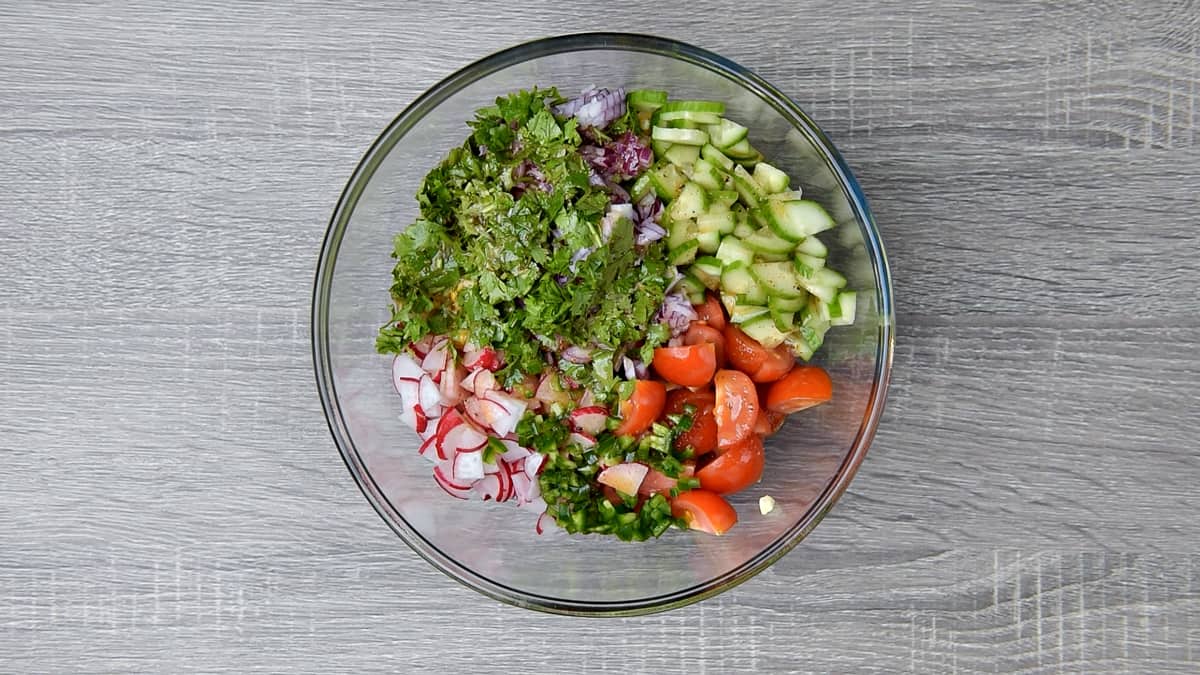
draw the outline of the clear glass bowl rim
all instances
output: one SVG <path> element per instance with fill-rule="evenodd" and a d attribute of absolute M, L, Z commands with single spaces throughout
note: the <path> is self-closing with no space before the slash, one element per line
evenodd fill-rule
<path fill-rule="evenodd" d="M 346 465 L 369 502 L 397 535 L 424 559 L 455 580 L 491 598 L 520 607 L 559 614 L 633 616 L 686 606 L 740 584 L 771 565 L 803 540 L 825 516 L 853 478 L 873 438 L 885 404 L 894 350 L 894 313 L 890 273 L 883 245 L 864 194 L 843 158 L 819 127 L 789 98 L 757 75 L 718 54 L 671 39 L 630 33 L 591 32 L 543 38 L 504 49 L 465 66 L 420 95 L 389 124 L 363 156 L 344 188 L 326 231 L 316 271 L 313 290 L 311 334 L 315 377 L 329 429 Z M 451 95 L 475 81 L 523 61 L 561 53 L 593 50 L 609 50 L 642 52 L 682 60 L 732 80 L 758 96 L 810 139 L 832 168 L 846 192 L 855 218 L 863 225 L 864 243 L 873 262 L 880 323 L 874 380 L 858 434 L 836 474 L 802 519 L 750 560 L 724 574 L 697 585 L 667 594 L 623 601 L 578 601 L 532 594 L 494 582 L 449 557 L 409 525 L 372 479 L 350 438 L 333 382 L 328 333 L 328 303 L 340 242 L 361 194 L 392 147 L 417 123 Z"/>

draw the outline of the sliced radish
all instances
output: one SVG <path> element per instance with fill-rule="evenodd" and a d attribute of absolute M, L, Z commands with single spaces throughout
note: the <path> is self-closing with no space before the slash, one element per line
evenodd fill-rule
<path fill-rule="evenodd" d="M 440 414 L 442 408 L 440 392 L 438 387 L 429 375 L 424 375 L 419 382 L 419 403 L 423 410 L 428 414 Z"/>
<path fill-rule="evenodd" d="M 513 496 L 513 482 L 511 474 L 504 470 L 491 474 L 487 474 L 490 476 L 495 476 L 499 479 L 501 491 L 495 499 L 498 501 L 506 501 Z"/>
<path fill-rule="evenodd" d="M 636 495 L 640 486 L 648 471 L 648 467 L 641 463 L 627 462 L 607 468 L 601 472 L 597 478 L 598 482 L 613 488 L 627 495 Z"/>
<path fill-rule="evenodd" d="M 505 461 L 510 462 L 514 462 L 518 460 L 524 459 L 532 455 L 532 451 L 519 445 L 516 441 L 508 440 L 501 440 L 502 444 L 507 448 L 500 458 Z"/>
<path fill-rule="evenodd" d="M 472 482 L 481 478 L 485 475 L 481 451 L 466 451 L 464 452 L 459 452 L 454 456 L 453 465 L 453 478 L 457 483 L 468 482 Z"/>
<path fill-rule="evenodd" d="M 410 349 L 420 358 L 423 358 L 431 349 L 436 339 L 435 336 L 429 335 L 416 342 L 409 345 Z"/>
<path fill-rule="evenodd" d="M 474 483 L 471 489 L 484 501 L 491 500 L 495 500 L 500 501 L 496 498 L 501 492 L 501 487 L 499 473 L 495 474 L 488 474 Z"/>
<path fill-rule="evenodd" d="M 447 349 L 448 341 L 446 338 L 439 338 L 433 345 L 423 359 L 421 365 L 422 369 L 433 378 L 436 375 L 440 380 L 440 374 L 446 366 L 448 355 Z"/>
<path fill-rule="evenodd" d="M 535 392 L 535 399 L 542 403 L 548 407 L 554 404 L 567 405 L 572 401 L 570 394 L 554 373 L 544 375 Z"/>
<path fill-rule="evenodd" d="M 579 404 L 580 408 L 595 407 L 595 399 L 591 389 L 586 389 L 580 399 Z"/>
<path fill-rule="evenodd" d="M 605 429 L 608 416 L 608 410 L 601 406 L 592 406 L 575 409 L 570 415 L 570 420 L 576 431 L 584 433 L 594 437 Z"/>
<path fill-rule="evenodd" d="M 430 438 L 422 442 L 418 452 L 419 455 L 432 462 L 437 463 L 440 458 L 438 457 L 437 450 L 436 437 L 430 437 Z"/>
<path fill-rule="evenodd" d="M 502 365 L 502 360 L 498 352 L 489 346 L 484 348 L 470 352 L 464 355 L 464 364 L 467 368 L 474 369 L 484 369 L 490 371 L 497 371 Z"/>
<path fill-rule="evenodd" d="M 548 526 L 553 523 L 553 519 L 548 512 L 543 512 L 537 519 L 535 527 L 537 534 L 541 535 Z"/>
<path fill-rule="evenodd" d="M 488 392 L 497 388 L 498 384 L 494 376 L 491 371 L 483 370 L 478 370 L 473 383 L 472 391 L 478 396 L 483 396 Z"/>
<path fill-rule="evenodd" d="M 448 456 L 454 452 L 468 452 L 481 449 L 486 443 L 488 437 L 473 424 L 464 420 L 459 424 L 452 427 L 442 436 L 441 445 L 442 453 Z"/>
<path fill-rule="evenodd" d="M 500 436 L 504 436 L 515 431 L 517 426 L 527 409 L 527 404 L 522 400 L 497 390 L 493 390 L 486 393 L 482 398 L 500 406 L 504 413 L 490 424 L 491 428 Z"/>
<path fill-rule="evenodd" d="M 455 406 L 464 398 L 465 393 L 460 382 L 465 375 L 465 369 L 452 361 L 448 361 L 442 375 L 439 385 L 441 403 L 446 406 Z"/>
<path fill-rule="evenodd" d="M 463 404 L 463 411 L 473 422 L 484 428 L 495 430 L 500 435 L 505 435 L 495 428 L 498 422 L 506 423 L 507 411 L 499 404 L 486 398 L 470 397 Z"/>
<path fill-rule="evenodd" d="M 511 475 L 513 487 L 513 494 L 519 504 L 528 503 L 533 481 L 522 472 Z"/>
<path fill-rule="evenodd" d="M 568 442 L 577 444 L 586 449 L 593 447 L 596 443 L 596 439 L 590 435 L 578 432 L 572 432 L 568 438 Z"/>
<path fill-rule="evenodd" d="M 403 379 L 396 382 L 396 388 L 397 392 L 400 396 L 405 407 L 411 407 L 420 404 L 419 393 L 420 389 L 419 380 L 413 380 Z"/>
<path fill-rule="evenodd" d="M 419 363 L 410 354 L 399 354 L 393 360 L 392 369 L 393 382 L 399 392 L 399 382 L 403 380 L 419 380 L 424 373 Z"/>
<path fill-rule="evenodd" d="M 419 434 L 425 432 L 428 425 L 429 417 L 420 405 L 413 406 L 414 418 L 414 428 Z"/>
<path fill-rule="evenodd" d="M 433 472 L 435 481 L 446 493 L 455 498 L 464 500 L 468 499 L 472 489 L 470 485 L 465 486 L 452 481 L 442 470 L 440 465 L 434 467 Z"/>
<path fill-rule="evenodd" d="M 436 430 L 435 441 L 437 446 L 439 459 L 447 459 L 451 458 L 454 451 L 446 442 L 446 437 L 455 429 L 465 423 L 462 417 L 455 409 L 451 408 L 440 419 Z"/>
<path fill-rule="evenodd" d="M 524 465 L 524 470 L 531 479 L 535 479 L 544 463 L 545 456 L 539 453 L 531 453 L 526 459 Z"/>

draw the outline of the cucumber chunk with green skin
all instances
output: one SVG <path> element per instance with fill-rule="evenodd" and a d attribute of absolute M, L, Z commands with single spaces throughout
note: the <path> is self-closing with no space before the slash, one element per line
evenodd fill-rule
<path fill-rule="evenodd" d="M 795 312 L 788 312 L 771 309 L 770 314 L 778 330 L 786 334 L 793 330 L 794 326 L 794 322 Z"/>
<path fill-rule="evenodd" d="M 667 102 L 662 105 L 660 110 L 664 113 L 683 111 L 707 113 L 714 114 L 719 116 L 724 114 L 725 110 L 725 103 L 718 101 L 696 100 L 677 100 Z"/>
<path fill-rule="evenodd" d="M 695 239 L 697 233 L 695 221 L 687 219 L 680 219 L 678 220 L 673 220 L 665 226 L 668 232 L 667 239 L 668 251 L 676 249 L 680 247 L 687 242 Z"/>
<path fill-rule="evenodd" d="M 826 260 L 822 258 L 801 253 L 794 253 L 794 266 L 797 274 L 802 277 L 811 279 L 816 270 L 824 267 Z"/>
<path fill-rule="evenodd" d="M 728 119 L 721 119 L 716 123 L 708 127 L 707 130 L 712 140 L 712 144 L 715 148 L 722 149 L 733 146 L 747 138 L 748 132 L 747 128 Z"/>
<path fill-rule="evenodd" d="M 662 154 L 662 158 L 674 165 L 678 166 L 686 169 L 692 167 L 699 158 L 699 148 L 693 145 L 675 144 L 671 144 Z"/>
<path fill-rule="evenodd" d="M 712 162 L 726 172 L 732 171 L 735 164 L 732 159 L 726 155 L 710 143 L 702 146 L 701 151 L 702 157 Z"/>
<path fill-rule="evenodd" d="M 711 192 L 715 192 L 719 191 L 723 185 L 723 179 L 720 169 L 707 159 L 699 158 L 692 161 L 693 166 L 692 171 L 692 180 Z M 699 154 L 699 150 L 692 146 L 675 146 L 693 149 Z"/>
<path fill-rule="evenodd" d="M 710 195 L 712 202 L 724 204 L 727 207 L 732 207 L 737 201 L 739 196 L 735 190 L 715 190 Z"/>
<path fill-rule="evenodd" d="M 798 189 L 796 190 L 786 190 L 766 195 L 768 200 L 777 201 L 798 201 L 803 199 L 802 191 Z"/>
<path fill-rule="evenodd" d="M 692 264 L 689 271 L 706 287 L 711 290 L 716 290 L 720 288 L 720 280 L 723 269 L 723 264 L 721 260 L 712 256 L 703 256 L 697 258 Z"/>
<path fill-rule="evenodd" d="M 735 190 L 737 191 L 743 203 L 753 210 L 765 196 L 761 189 L 744 167 L 739 166 L 735 166 L 732 176 Z"/>
<path fill-rule="evenodd" d="M 747 219 L 744 212 L 738 215 L 733 233 L 733 235 L 741 239 L 747 238 L 755 234 L 757 228 L 750 224 Z"/>
<path fill-rule="evenodd" d="M 825 209 L 815 202 L 804 200 L 797 201 L 767 201 L 763 212 L 772 228 L 779 236 L 794 242 L 799 242 L 806 238 L 833 227 L 835 222 Z"/>
<path fill-rule="evenodd" d="M 686 179 L 676 166 L 672 164 L 664 164 L 655 169 L 651 169 L 649 173 L 651 183 L 657 195 L 663 200 L 672 200 L 676 198 L 686 183 Z"/>
<path fill-rule="evenodd" d="M 856 305 L 857 293 L 854 291 L 843 291 L 838 294 L 835 300 L 830 306 L 830 322 L 831 326 L 841 326 L 850 325 L 854 323 L 856 315 Z"/>
<path fill-rule="evenodd" d="M 815 269 L 810 277 L 804 277 L 798 274 L 796 276 L 797 283 L 803 288 L 826 303 L 831 303 L 836 296 L 838 290 L 846 285 L 844 276 L 826 267 Z"/>
<path fill-rule="evenodd" d="M 806 294 L 793 298 L 786 298 L 778 296 L 773 296 L 768 299 L 768 306 L 771 310 L 781 312 L 795 312 L 800 311 L 806 307 L 810 296 Z"/>
<path fill-rule="evenodd" d="M 729 298 L 732 305 L 726 304 L 726 308 L 730 315 L 730 321 L 736 324 L 740 324 L 760 318 L 769 316 L 769 312 L 768 308 L 762 306 L 737 303 L 736 298 Z"/>
<path fill-rule="evenodd" d="M 718 249 L 721 239 L 720 231 L 699 231 L 696 237 L 700 251 L 707 253 L 715 253 Z"/>
<path fill-rule="evenodd" d="M 707 212 L 709 205 L 707 192 L 695 182 L 689 182 L 684 185 L 676 199 L 669 206 L 671 219 L 694 219 Z"/>
<path fill-rule="evenodd" d="M 709 142 L 707 133 L 702 130 L 696 129 L 684 129 L 653 126 L 651 132 L 651 139 L 668 143 L 701 146 Z"/>
<path fill-rule="evenodd" d="M 636 203 L 648 194 L 654 192 L 654 185 L 652 184 L 649 172 L 642 174 L 634 183 L 630 190 L 630 194 L 632 201 Z"/>
<path fill-rule="evenodd" d="M 782 253 L 773 253 L 759 252 L 755 254 L 756 260 L 766 262 L 789 262 L 793 259 L 792 254 Z"/>
<path fill-rule="evenodd" d="M 795 248 L 793 243 L 779 237 L 769 228 L 760 228 L 753 233 L 742 240 L 745 245 L 756 252 L 765 253 L 773 253 L 778 254 L 789 253 Z"/>
<path fill-rule="evenodd" d="M 707 212 L 697 217 L 698 229 L 703 232 L 714 231 L 723 234 L 731 234 L 735 225 L 735 216 L 726 206 L 719 203 L 711 203 Z"/>
<path fill-rule="evenodd" d="M 672 265 L 680 266 L 687 265 L 693 262 L 696 257 L 700 244 L 699 239 L 691 239 L 674 248 L 669 249 L 668 256 L 669 260 Z"/>
<path fill-rule="evenodd" d="M 736 262 L 740 262 L 747 266 L 753 263 L 755 255 L 754 251 L 745 246 L 736 236 L 726 236 L 721 242 L 716 253 L 716 259 L 720 261 L 723 266 Z"/>
<path fill-rule="evenodd" d="M 742 323 L 740 328 L 749 336 L 768 349 L 773 349 L 784 343 L 788 334 L 778 329 L 772 317 L 768 314 Z"/>
<path fill-rule="evenodd" d="M 686 110 L 659 110 L 657 118 L 659 123 L 668 123 L 674 121 L 685 121 L 695 125 L 702 125 L 706 126 L 719 124 L 721 118 L 718 114 L 706 112 Z"/>
<path fill-rule="evenodd" d="M 668 97 L 667 91 L 644 89 L 630 91 L 627 95 L 627 102 L 629 106 L 639 111 L 647 111 L 652 112 L 667 103 Z"/>
<path fill-rule="evenodd" d="M 747 139 L 743 138 L 738 142 L 726 147 L 716 146 L 720 149 L 733 160 L 745 159 L 752 158 L 759 154 L 758 151 L 751 146 Z"/>
<path fill-rule="evenodd" d="M 771 165 L 765 162 L 760 162 L 755 165 L 753 178 L 763 190 L 767 194 L 782 192 L 788 189 L 789 179 L 786 173 Z"/>
<path fill-rule="evenodd" d="M 755 262 L 750 267 L 751 271 L 755 278 L 762 286 L 769 296 L 788 298 L 797 298 L 802 296 L 804 291 L 800 285 L 793 264 L 786 262 Z"/>
<path fill-rule="evenodd" d="M 689 273 L 684 275 L 679 283 L 679 287 L 684 293 L 692 304 L 700 304 L 704 302 L 705 288 L 703 284 L 695 277 Z"/>
<path fill-rule="evenodd" d="M 796 249 L 797 253 L 823 258 L 827 257 L 828 253 L 827 247 L 815 236 L 810 236 L 802 240 L 797 244 Z"/>
<path fill-rule="evenodd" d="M 741 295 L 750 294 L 758 285 L 749 265 L 740 261 L 734 261 L 723 265 L 721 284 L 723 292 L 735 295 Z"/>

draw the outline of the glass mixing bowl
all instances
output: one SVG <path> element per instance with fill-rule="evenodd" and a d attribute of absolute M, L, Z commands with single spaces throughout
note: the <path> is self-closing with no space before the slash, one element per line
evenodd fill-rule
<path fill-rule="evenodd" d="M 737 585 L 778 560 L 814 528 L 846 488 L 863 458 L 883 410 L 893 351 L 893 313 L 889 273 L 879 235 L 855 178 L 829 140 L 793 101 L 753 73 L 716 54 L 668 39 L 626 34 L 581 34 L 546 39 L 507 49 L 463 68 L 419 97 L 391 123 L 364 156 L 340 198 L 324 240 L 315 281 L 312 326 L 316 380 L 333 437 L 357 483 L 381 516 L 415 551 L 451 577 L 491 597 L 523 607 L 569 614 L 638 614 L 685 605 Z M 457 501 L 441 491 L 432 480 L 429 464 L 415 453 L 420 439 L 399 421 L 401 402 L 391 385 L 390 358 L 374 352 L 376 329 L 388 320 L 392 238 L 418 215 L 415 193 L 425 173 L 466 138 L 474 111 L 504 94 L 533 86 L 556 86 L 569 97 L 591 85 L 665 89 L 674 98 L 726 101 L 729 117 L 749 127 L 753 144 L 801 185 L 807 197 L 823 203 L 839 224 L 821 237 L 830 247 L 831 265 L 844 272 L 859 295 L 857 323 L 832 330 L 815 360 L 828 369 L 834 383 L 834 401 L 795 416 L 767 444 L 767 468 L 761 483 L 731 498 L 741 522 L 722 537 L 672 529 L 658 540 L 628 544 L 608 537 L 568 535 L 553 526 L 540 536 L 535 531 L 536 511 L 508 504 Z M 757 507 L 762 494 L 776 499 L 775 511 L 763 517 Z"/>

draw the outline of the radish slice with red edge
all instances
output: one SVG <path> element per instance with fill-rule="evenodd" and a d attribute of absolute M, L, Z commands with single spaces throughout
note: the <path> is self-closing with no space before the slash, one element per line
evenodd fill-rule
<path fill-rule="evenodd" d="M 452 452 L 468 452 L 481 449 L 487 442 L 488 436 L 481 431 L 474 425 L 466 421 L 449 428 L 442 438 L 441 445 L 443 453 L 448 455 Z"/>
<path fill-rule="evenodd" d="M 501 440 L 501 442 L 506 448 L 505 452 L 499 457 L 506 462 L 514 462 L 518 460 L 523 459 L 533 454 L 531 451 L 519 445 L 516 441 L 508 440 Z"/>
<path fill-rule="evenodd" d="M 497 403 L 485 398 L 472 397 L 467 399 L 463 404 L 463 411 L 473 422 L 482 427 L 495 430 L 496 423 L 505 421 L 507 414 L 504 408 Z"/>
<path fill-rule="evenodd" d="M 429 335 L 416 342 L 410 344 L 409 346 L 412 351 L 416 354 L 418 358 L 423 358 L 431 349 L 436 339 L 435 336 Z"/>
<path fill-rule="evenodd" d="M 511 475 L 511 479 L 513 486 L 513 493 L 518 503 L 523 504 L 529 502 L 530 491 L 532 486 L 532 482 L 527 475 L 522 472 Z"/>
<path fill-rule="evenodd" d="M 437 463 L 440 459 L 437 453 L 436 437 L 431 437 L 422 443 L 419 449 L 418 454 L 433 463 Z"/>
<path fill-rule="evenodd" d="M 524 463 L 524 471 L 530 478 L 535 480 L 543 465 L 545 457 L 539 453 L 531 453 L 526 459 Z"/>
<path fill-rule="evenodd" d="M 497 351 L 490 347 L 483 348 L 464 355 L 464 365 L 469 368 L 474 369 L 484 369 L 490 371 L 497 371 L 502 365 L 502 360 Z"/>
<path fill-rule="evenodd" d="M 501 474 L 487 474 L 481 479 L 475 482 L 471 488 L 483 501 L 496 500 L 500 493 L 501 487 L 499 476 Z"/>
<path fill-rule="evenodd" d="M 489 425 L 499 436 L 504 436 L 515 431 L 518 424 L 526 412 L 527 406 L 524 401 L 496 390 L 486 392 L 483 399 L 498 405 L 502 409 L 503 413 Z"/>
<path fill-rule="evenodd" d="M 538 535 L 543 534 L 545 529 L 551 524 L 553 523 L 553 519 L 548 512 L 543 512 L 537 519 L 535 528 Z"/>
<path fill-rule="evenodd" d="M 461 385 L 461 381 L 465 375 L 465 369 L 451 361 L 446 364 L 439 386 L 441 403 L 446 407 L 457 405 L 463 398 L 465 393 Z"/>
<path fill-rule="evenodd" d="M 467 451 L 465 452 L 459 452 L 454 456 L 453 463 L 453 478 L 457 483 L 468 482 L 472 482 L 481 478 L 485 475 L 481 451 Z"/>
<path fill-rule="evenodd" d="M 434 467 L 433 472 L 435 481 L 447 494 L 458 499 L 467 500 L 471 494 L 472 486 L 464 486 L 456 483 L 447 477 L 442 470 L 440 465 Z"/>
<path fill-rule="evenodd" d="M 579 407 L 570 414 L 570 420 L 576 431 L 584 433 L 594 437 L 604 430 L 607 424 L 608 414 L 607 408 L 600 406 Z"/>
<path fill-rule="evenodd" d="M 394 385 L 398 387 L 398 383 L 402 380 L 419 380 L 425 373 L 415 358 L 408 354 L 399 354 L 393 359 L 392 366 L 392 373 Z"/>
<path fill-rule="evenodd" d="M 432 377 L 436 375 L 439 380 L 440 374 L 444 369 L 448 358 L 447 349 L 448 341 L 444 338 L 439 338 L 434 344 L 422 360 L 421 366 L 424 371 Z"/>
<path fill-rule="evenodd" d="M 575 443 L 586 449 L 593 447 L 596 443 L 596 439 L 589 435 L 578 432 L 574 432 L 569 435 L 568 440 L 571 443 Z"/>
<path fill-rule="evenodd" d="M 414 428 L 419 434 L 424 432 L 428 425 L 429 418 L 425 413 L 423 408 L 419 405 L 413 407 L 414 415 Z"/>

